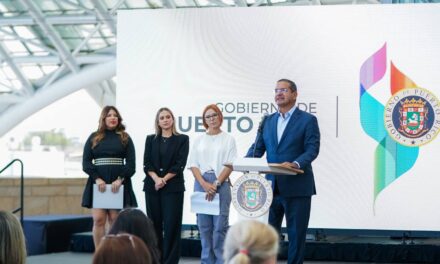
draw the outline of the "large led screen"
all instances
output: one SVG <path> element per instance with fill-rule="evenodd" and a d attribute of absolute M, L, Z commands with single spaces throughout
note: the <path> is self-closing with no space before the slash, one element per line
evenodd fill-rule
<path fill-rule="evenodd" d="M 135 189 L 141 209 L 145 210 L 144 200 L 142 160 L 146 135 L 154 133 L 154 118 L 159 107 L 168 106 L 175 112 L 178 131 L 190 135 L 190 140 L 204 132 L 201 116 L 204 106 L 215 103 L 222 109 L 225 119 L 222 129 L 236 137 L 239 156 L 244 156 L 255 137 L 259 121 L 264 114 L 275 112 L 274 89 L 277 80 L 283 78 L 293 79 L 298 87 L 298 107 L 317 116 L 321 132 L 321 148 L 319 156 L 313 163 L 317 192 L 312 201 L 311 228 L 321 228 L 440 231 L 440 176 L 437 166 L 440 160 L 440 140 L 437 136 L 440 126 L 440 80 L 438 72 L 440 68 L 440 5 L 359 5 L 355 6 L 329 6 L 242 8 L 223 8 L 123 11 L 118 15 L 117 82 L 117 103 L 137 150 L 137 172 L 134 177 Z M 194 176 L 186 169 L 185 174 L 186 183 L 184 224 L 195 224 L 195 215 L 190 212 L 189 197 L 193 190 Z M 235 210 L 231 205 L 231 224 L 238 219 Z M 242 173 L 234 173 L 231 177 L 234 183 Z"/>

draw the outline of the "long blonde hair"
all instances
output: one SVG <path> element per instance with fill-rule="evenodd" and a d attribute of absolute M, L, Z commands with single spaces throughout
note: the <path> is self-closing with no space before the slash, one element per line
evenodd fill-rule
<path fill-rule="evenodd" d="M 92 143 L 92 148 L 95 148 L 98 143 L 104 139 L 105 135 L 105 131 L 107 128 L 105 122 L 105 120 L 108 114 L 111 110 L 115 111 L 118 118 L 118 124 L 115 130 L 116 134 L 118 134 L 120 137 L 122 143 L 125 147 L 127 145 L 129 136 L 128 135 L 125 131 L 125 125 L 122 124 L 123 119 L 116 107 L 112 106 L 105 106 L 102 110 L 99 121 L 99 124 L 98 129 L 93 138 Z"/>
<path fill-rule="evenodd" d="M 17 218 L 11 213 L 4 211 L 0 211 L 0 263 L 26 264 L 26 250 L 25 239 L 21 225 Z"/>
<path fill-rule="evenodd" d="M 175 118 L 173 113 L 170 109 L 166 107 L 162 107 L 157 111 L 155 121 L 155 133 L 156 137 L 161 135 L 162 133 L 162 129 L 159 125 L 159 117 L 160 113 L 164 111 L 168 111 L 173 119 L 172 132 L 173 135 L 177 135 L 179 134 L 176 129 L 175 122 Z"/>
<path fill-rule="evenodd" d="M 226 264 L 250 264 L 248 263 L 257 264 L 263 263 L 271 258 L 276 257 L 278 250 L 279 236 L 272 226 L 253 220 L 238 222 L 230 228 L 226 236 L 224 247 L 224 258 Z"/>

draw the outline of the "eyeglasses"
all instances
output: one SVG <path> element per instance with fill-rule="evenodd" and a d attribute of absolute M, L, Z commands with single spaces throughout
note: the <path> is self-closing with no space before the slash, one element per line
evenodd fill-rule
<path fill-rule="evenodd" d="M 282 93 L 286 93 L 289 89 L 290 88 L 275 88 L 274 91 L 275 94 Z"/>
<path fill-rule="evenodd" d="M 206 115 L 204 118 L 207 120 L 211 119 L 212 117 L 214 119 L 218 117 L 218 114 L 216 113 L 214 113 L 210 115 Z"/>
<path fill-rule="evenodd" d="M 124 238 L 128 238 L 133 248 L 137 248 L 135 247 L 135 243 L 133 239 L 133 235 L 128 234 L 124 233 L 120 233 L 122 234 L 108 234 L 103 237 L 102 240 L 103 241 L 107 239 L 112 239 L 117 238 L 115 239 Z"/>

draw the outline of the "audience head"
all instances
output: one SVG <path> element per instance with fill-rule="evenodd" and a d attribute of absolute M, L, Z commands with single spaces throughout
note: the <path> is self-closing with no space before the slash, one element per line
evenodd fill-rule
<path fill-rule="evenodd" d="M 279 238 L 277 233 L 273 227 L 269 225 L 253 220 L 240 222 L 230 227 L 226 236 L 224 247 L 224 255 L 225 263 L 238 264 L 244 264 L 248 263 L 257 264 L 267 264 L 276 263 L 276 261 L 278 250 Z"/>
<path fill-rule="evenodd" d="M 141 210 L 133 208 L 128 208 L 121 211 L 110 229 L 109 233 L 114 235 L 124 233 L 132 234 L 138 237 L 143 241 L 150 251 L 153 262 L 160 261 L 160 253 L 158 249 L 158 244 L 157 239 L 152 221 Z"/>
<path fill-rule="evenodd" d="M 104 236 L 94 254 L 92 263 L 95 264 L 149 264 L 153 263 L 150 253 L 147 247 L 143 241 L 135 235 L 127 234 L 119 234 L 117 235 L 110 235 Z"/>
<path fill-rule="evenodd" d="M 0 211 L 0 263 L 26 264 L 26 249 L 25 240 L 22 228 L 16 216 L 11 213 L 4 211 Z"/>

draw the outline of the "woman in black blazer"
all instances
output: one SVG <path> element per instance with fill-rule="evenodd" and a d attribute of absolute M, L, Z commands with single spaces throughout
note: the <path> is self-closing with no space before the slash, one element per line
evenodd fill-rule
<path fill-rule="evenodd" d="M 183 204 L 184 194 L 185 188 L 183 171 L 185 167 L 189 150 L 189 140 L 188 136 L 177 132 L 175 126 L 175 119 L 173 114 L 169 108 L 160 108 L 156 114 L 155 125 L 155 134 L 148 135 L 145 143 L 144 162 L 144 170 L 146 174 L 144 182 L 144 189 L 146 200 L 146 210 L 148 215 L 154 223 L 154 227 L 158 238 L 158 246 L 162 253 L 162 263 L 178 263 L 180 256 L 181 228 L 182 224 Z"/>

